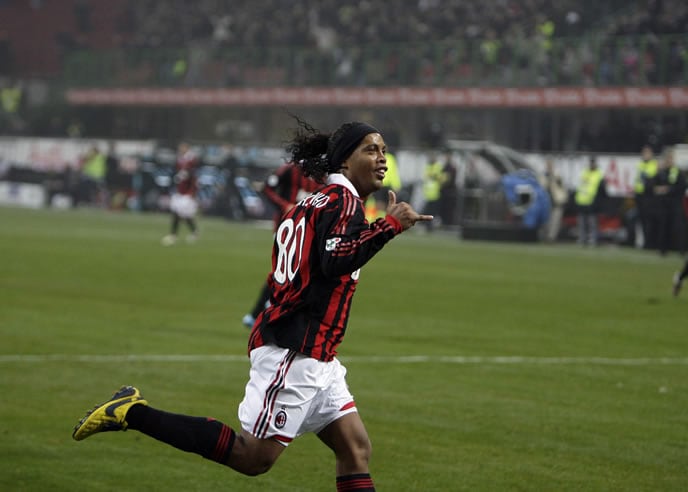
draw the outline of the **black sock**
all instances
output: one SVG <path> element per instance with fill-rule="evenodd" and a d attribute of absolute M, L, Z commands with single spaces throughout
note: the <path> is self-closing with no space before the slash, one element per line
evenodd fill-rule
<path fill-rule="evenodd" d="M 126 421 L 129 428 L 139 431 L 147 435 L 184 451 L 195 453 L 227 466 L 236 435 L 231 428 L 212 418 L 190 416 L 165 412 L 143 405 L 133 405 L 126 414 Z"/>
<path fill-rule="evenodd" d="M 173 214 L 173 215 L 170 232 L 171 232 L 171 235 L 177 235 L 178 230 L 179 226 L 180 217 L 176 214 Z"/>
<path fill-rule="evenodd" d="M 336 482 L 337 492 L 346 492 L 350 491 L 367 492 L 375 492 L 375 488 L 372 480 L 370 474 L 366 473 L 362 473 L 358 474 L 354 474 L 341 476 L 336 477 Z"/>

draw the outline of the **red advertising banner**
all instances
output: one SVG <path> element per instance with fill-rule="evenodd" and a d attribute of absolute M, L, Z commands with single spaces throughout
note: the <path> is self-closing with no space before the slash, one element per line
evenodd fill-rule
<path fill-rule="evenodd" d="M 658 108 L 670 109 L 688 108 L 688 87 L 558 88 L 308 88 L 279 87 L 275 88 L 238 88 L 216 89 L 163 88 L 109 89 L 72 89 L 67 91 L 67 101 L 73 105 L 142 106 L 341 106 L 450 107 L 516 108 Z"/>

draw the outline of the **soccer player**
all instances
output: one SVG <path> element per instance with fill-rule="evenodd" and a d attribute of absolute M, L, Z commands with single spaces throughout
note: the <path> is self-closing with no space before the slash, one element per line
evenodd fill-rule
<path fill-rule="evenodd" d="M 418 214 L 408 203 L 396 201 L 396 195 L 390 190 L 386 216 L 369 223 L 365 219 L 364 204 L 367 197 L 381 187 L 386 171 L 386 147 L 382 134 L 367 123 L 346 123 L 331 134 L 323 134 L 298 118 L 298 128 L 287 150 L 306 175 L 325 183 L 324 187 L 305 198 L 283 216 L 275 235 L 270 278 L 271 303 L 258 317 L 249 337 L 250 375 L 238 413 L 242 428 L 239 432 L 214 419 L 169 413 L 149 406 L 138 389 L 131 386 L 123 387 L 109 400 L 91 410 L 75 427 L 72 437 L 78 441 L 102 431 L 133 429 L 180 449 L 198 454 L 251 476 L 267 472 L 293 439 L 307 432 L 313 432 L 334 452 L 336 461 L 336 485 L 338 491 L 375 491 L 368 467 L 371 450 L 369 438 L 345 379 L 346 370 L 335 356 L 345 334 L 352 300 L 359 278 L 360 269 L 393 238 L 419 221 L 432 221 L 432 216 Z"/>
<path fill-rule="evenodd" d="M 172 215 L 170 233 L 162 238 L 161 243 L 166 246 L 170 246 L 176 243 L 180 220 L 184 220 L 188 226 L 190 233 L 187 237 L 187 242 L 195 242 L 197 237 L 197 228 L 195 217 L 198 210 L 198 204 L 196 200 L 196 195 L 198 188 L 195 170 L 198 162 L 198 158 L 187 142 L 181 142 L 178 147 L 177 161 L 173 179 L 175 187 L 170 203 L 170 208 Z"/>
<path fill-rule="evenodd" d="M 277 210 L 274 217 L 274 226 L 276 230 L 283 215 L 308 194 L 316 189 L 319 185 L 315 180 L 305 177 L 300 167 L 289 161 L 280 167 L 266 179 L 263 190 L 264 195 L 274 204 Z M 265 307 L 269 299 L 269 287 L 266 281 L 263 286 L 251 312 L 243 316 L 242 322 L 248 329 L 252 328 L 256 318 Z"/>

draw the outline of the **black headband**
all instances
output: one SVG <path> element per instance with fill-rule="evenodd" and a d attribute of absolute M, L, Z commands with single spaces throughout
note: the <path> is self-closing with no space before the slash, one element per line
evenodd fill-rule
<path fill-rule="evenodd" d="M 352 153 L 366 135 L 373 133 L 381 133 L 377 129 L 365 123 L 355 123 L 344 132 L 334 148 L 328 150 L 327 154 L 328 166 L 331 172 L 336 172 L 340 169 L 342 164 Z"/>

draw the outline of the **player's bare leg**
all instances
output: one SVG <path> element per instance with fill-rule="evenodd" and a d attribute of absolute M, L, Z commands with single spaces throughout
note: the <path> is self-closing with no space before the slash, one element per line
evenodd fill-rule
<path fill-rule="evenodd" d="M 358 413 L 354 412 L 346 415 L 330 424 L 317 435 L 326 445 L 332 449 L 336 457 L 336 471 L 338 486 L 342 485 L 344 490 L 375 491 L 374 486 L 369 474 L 369 461 L 372 451 L 372 447 L 365 427 Z M 344 485 L 344 481 L 352 482 L 350 484 Z M 358 486 L 352 486 L 353 481 Z"/>
<path fill-rule="evenodd" d="M 235 439 L 227 465 L 236 471 L 246 475 L 253 476 L 259 475 L 267 472 L 272 466 L 284 450 L 285 446 L 272 439 L 260 439 L 243 430 Z"/>

